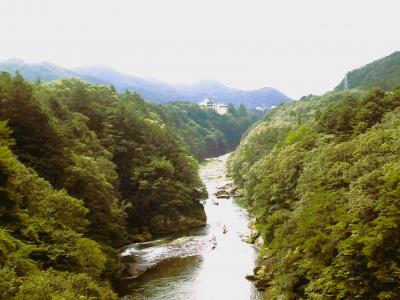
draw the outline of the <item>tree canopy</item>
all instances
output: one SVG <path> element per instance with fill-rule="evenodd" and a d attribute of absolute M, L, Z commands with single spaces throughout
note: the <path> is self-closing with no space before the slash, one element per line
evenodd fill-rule
<path fill-rule="evenodd" d="M 18 74 L 14 77 L 2 72 L 0 81 L 0 299 L 78 299 L 116 299 L 116 295 L 109 284 L 118 278 L 117 248 L 135 240 L 136 236 L 144 231 L 154 234 L 173 232 L 205 224 L 205 215 L 200 200 L 206 197 L 207 193 L 198 175 L 198 164 L 182 144 L 184 138 L 178 138 L 172 127 L 165 123 L 157 106 L 147 103 L 137 94 L 128 92 L 118 95 L 113 87 L 88 84 L 76 79 L 68 79 L 45 84 L 41 83 L 29 84 Z M 177 216 L 193 220 L 193 225 L 186 221 L 184 228 L 177 223 Z M 175 218 L 170 227 L 165 226 L 165 218 Z"/>
<path fill-rule="evenodd" d="M 257 219 L 257 225 L 264 239 L 264 245 L 261 254 L 268 262 L 268 272 L 262 276 L 270 283 L 272 297 L 278 299 L 398 299 L 400 295 L 399 263 L 400 209 L 399 202 L 400 154 L 400 88 L 391 92 L 376 90 L 369 92 L 361 91 L 333 92 L 320 97 L 315 96 L 277 108 L 268 115 L 263 122 L 253 129 L 243 141 L 229 162 L 229 172 L 243 191 L 245 203 Z"/>

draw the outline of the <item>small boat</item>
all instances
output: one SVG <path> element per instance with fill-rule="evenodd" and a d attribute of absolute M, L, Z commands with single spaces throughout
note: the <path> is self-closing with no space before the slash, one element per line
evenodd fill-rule
<path fill-rule="evenodd" d="M 212 244 L 212 249 L 215 249 L 217 245 L 217 241 L 215 236 L 213 236 L 211 240 L 210 240 Z"/>

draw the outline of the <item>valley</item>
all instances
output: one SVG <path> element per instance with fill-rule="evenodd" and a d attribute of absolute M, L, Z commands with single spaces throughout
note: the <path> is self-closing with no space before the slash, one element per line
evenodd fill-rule
<path fill-rule="evenodd" d="M 264 89 L 244 93 L 210 82 L 173 88 L 186 91 L 178 101 L 171 101 L 171 95 L 155 99 L 137 89 L 122 91 L 133 79 L 122 74 L 112 78 L 122 85 L 116 87 L 111 80 L 98 81 L 101 72 L 82 75 L 47 63 L 26 67 L 24 62 L 12 60 L 14 67 L 0 74 L 0 299 L 194 299 L 400 299 L 400 239 L 400 68 L 399 51 L 349 72 L 336 88 L 321 95 L 308 94 L 295 101 L 285 98 L 271 100 Z M 200 95 L 215 95 L 221 90 L 223 100 L 236 99 L 219 110 L 195 103 Z M 263 103 L 278 105 L 265 111 L 252 108 Z M 159 96 L 160 89 L 146 86 Z M 257 101 L 249 94 L 257 94 Z"/>
<path fill-rule="evenodd" d="M 130 281 L 130 292 L 122 299 L 196 299 L 200 300 L 213 299 L 263 299 L 261 293 L 255 287 L 252 282 L 245 279 L 245 275 L 252 273 L 257 255 L 255 246 L 244 242 L 241 237 L 249 234 L 249 217 L 247 213 L 233 198 L 223 199 L 217 199 L 215 194 L 220 188 L 232 182 L 225 177 L 225 163 L 228 155 L 216 158 L 207 159 L 200 169 L 200 177 L 203 181 L 209 193 L 209 198 L 203 202 L 207 217 L 207 223 L 204 228 L 187 232 L 182 235 L 168 236 L 149 242 L 134 244 L 126 247 L 122 254 L 126 261 L 129 256 L 132 261 L 131 270 L 133 277 Z M 224 226 L 228 228 L 226 232 L 222 231 Z"/>

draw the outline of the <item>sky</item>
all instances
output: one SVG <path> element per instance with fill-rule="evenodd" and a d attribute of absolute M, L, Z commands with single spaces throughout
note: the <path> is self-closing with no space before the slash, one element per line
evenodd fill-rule
<path fill-rule="evenodd" d="M 298 0 L 141 0 L 0 0 L 0 60 L 18 58 L 31 62 L 47 61 L 69 68 L 78 66 L 99 64 L 108 65 L 126 73 L 142 77 L 159 79 L 171 83 L 191 83 L 202 79 L 217 80 L 229 86 L 242 89 L 254 89 L 268 86 L 276 88 L 294 99 L 307 94 L 321 94 L 334 88 L 349 70 L 357 68 L 400 49 L 400 0 Z"/>

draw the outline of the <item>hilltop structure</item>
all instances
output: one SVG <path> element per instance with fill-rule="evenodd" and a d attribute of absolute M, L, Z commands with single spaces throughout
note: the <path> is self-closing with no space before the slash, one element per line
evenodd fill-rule
<path fill-rule="evenodd" d="M 217 112 L 218 114 L 223 115 L 227 113 L 228 111 L 228 107 L 226 104 L 220 103 L 216 103 L 213 101 L 208 97 L 205 97 L 203 101 L 199 102 L 199 105 L 206 108 L 211 109 Z"/>

